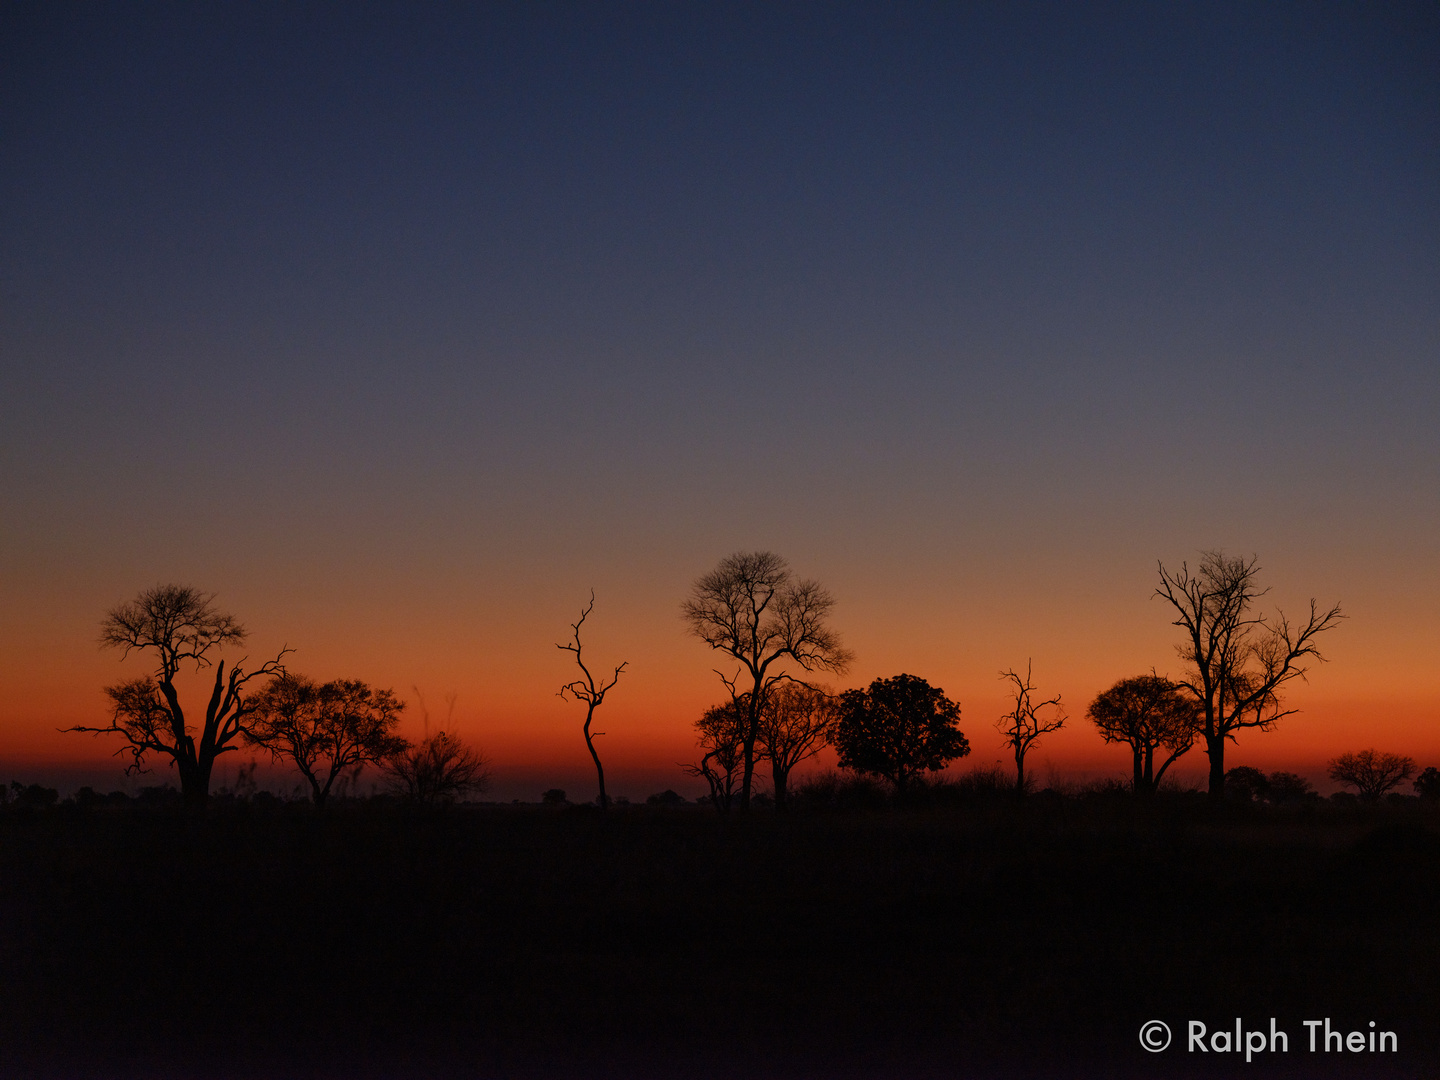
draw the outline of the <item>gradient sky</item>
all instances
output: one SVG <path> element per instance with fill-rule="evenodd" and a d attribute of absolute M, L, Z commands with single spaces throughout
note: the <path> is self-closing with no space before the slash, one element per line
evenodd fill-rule
<path fill-rule="evenodd" d="M 590 789 L 579 707 L 554 695 L 573 672 L 556 648 L 594 587 L 588 648 L 598 663 L 631 665 L 600 716 L 612 792 L 697 791 L 674 764 L 693 757 L 690 723 L 721 694 L 711 654 L 685 634 L 677 610 L 692 581 L 732 550 L 772 548 L 837 595 L 834 622 L 859 659 L 843 686 L 907 670 L 958 698 L 979 765 L 999 759 L 1000 669 L 1033 661 L 1041 690 L 1062 694 L 1074 721 L 1031 759 L 1063 775 L 1122 774 L 1128 763 L 1082 720 L 1089 698 L 1121 676 L 1179 669 L 1155 571 L 1212 547 L 1258 556 L 1280 607 L 1340 600 L 1348 615 L 1279 732 L 1245 737 L 1228 761 L 1321 774 L 1327 756 L 1372 745 L 1440 765 L 1440 423 L 1440 16 L 1427 5 L 917 4 L 68 5 L 7 3 L 0 20 L 0 770 L 121 785 L 112 745 L 54 729 L 104 716 L 103 684 L 140 672 L 95 643 L 104 610 L 159 581 L 204 587 L 252 629 L 251 657 L 293 646 L 292 668 L 319 678 L 358 677 L 428 702 L 432 728 L 455 693 L 454 722 L 495 760 L 499 798 Z"/>

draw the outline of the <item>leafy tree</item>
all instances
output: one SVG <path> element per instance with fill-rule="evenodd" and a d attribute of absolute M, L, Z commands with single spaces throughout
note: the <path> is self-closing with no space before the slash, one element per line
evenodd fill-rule
<path fill-rule="evenodd" d="M 1191 748 L 1199 732 L 1199 710 L 1193 699 L 1171 681 L 1154 673 L 1121 680 L 1097 696 L 1087 709 L 1086 715 L 1096 726 L 1107 743 L 1128 743 L 1133 753 L 1133 790 L 1137 793 L 1153 793 L 1171 764 Z M 1156 751 L 1163 747 L 1167 753 L 1158 770 L 1154 768 Z"/>
<path fill-rule="evenodd" d="M 820 689 L 799 682 L 787 681 L 772 688 L 760 713 L 757 741 L 762 756 L 771 761 L 775 806 L 778 811 L 786 808 L 788 797 L 788 776 L 798 764 L 816 754 L 829 742 L 837 714 L 836 700 Z"/>
<path fill-rule="evenodd" d="M 1426 768 L 1415 780 L 1413 786 L 1417 794 L 1423 799 L 1440 799 L 1440 770 L 1432 766 Z"/>
<path fill-rule="evenodd" d="M 390 779 L 390 790 L 408 802 L 427 808 L 451 803 L 467 794 L 483 792 L 489 784 L 488 762 L 482 755 L 466 746 L 459 737 L 443 730 L 387 758 L 382 767 Z"/>
<path fill-rule="evenodd" d="M 891 678 L 874 680 L 866 690 L 849 690 L 840 696 L 832 740 L 838 751 L 840 766 L 886 779 L 902 795 L 919 773 L 943 769 L 949 762 L 969 753 L 969 743 L 958 727 L 960 708 L 940 690 L 917 676 L 901 674 Z"/>
<path fill-rule="evenodd" d="M 572 625 L 573 643 L 556 644 L 558 649 L 571 652 L 583 677 L 560 687 L 559 696 L 563 699 L 567 696 L 588 706 L 583 731 L 587 747 L 597 770 L 599 793 L 599 805 L 602 811 L 608 807 L 602 763 L 594 744 L 594 737 L 604 733 L 591 731 L 594 713 L 603 702 L 608 691 L 614 687 L 627 664 L 623 662 L 614 669 L 613 676 L 608 682 L 596 679 L 582 659 L 581 626 L 594 608 L 594 594 L 592 590 L 589 604 L 582 612 L 578 621 Z"/>
<path fill-rule="evenodd" d="M 1375 801 L 1413 775 L 1415 767 L 1413 759 L 1409 757 L 1368 749 L 1363 751 L 1342 754 L 1329 762 L 1328 774 L 1332 780 L 1356 788 L 1360 798 L 1369 801 Z"/>
<path fill-rule="evenodd" d="M 682 766 L 689 775 L 705 778 L 709 787 L 712 805 L 721 813 L 727 813 L 732 805 L 744 759 L 744 736 L 749 714 L 748 701 L 739 700 L 727 702 L 707 710 L 695 724 L 703 754 L 698 764 Z"/>
<path fill-rule="evenodd" d="M 1269 591 L 1259 587 L 1257 558 L 1229 557 L 1218 551 L 1207 551 L 1193 574 L 1184 562 L 1175 574 L 1159 566 L 1161 584 L 1155 592 L 1173 607 L 1177 615 L 1174 624 L 1186 633 L 1178 652 L 1190 672 L 1179 684 L 1190 692 L 1201 707 L 1202 729 L 1210 762 L 1209 789 L 1212 799 L 1222 796 L 1225 778 L 1224 757 L 1226 741 L 1234 742 L 1239 731 L 1250 728 L 1266 731 L 1295 710 L 1283 710 L 1280 691 L 1290 680 L 1304 677 L 1306 660 L 1324 661 L 1316 646 L 1316 637 L 1337 625 L 1342 616 L 1338 604 L 1322 611 L 1312 598 L 1305 623 L 1293 623 L 1281 612 L 1272 619 L 1254 613 L 1255 603 Z"/>
<path fill-rule="evenodd" d="M 1297 774 L 1283 771 L 1270 772 L 1266 778 L 1267 784 L 1267 799 L 1274 804 L 1300 802 L 1316 797 L 1313 787 L 1307 780 Z"/>
<path fill-rule="evenodd" d="M 405 707 L 389 689 L 375 690 L 360 680 L 338 680 L 319 685 L 306 677 L 287 673 L 276 678 L 255 698 L 243 729 L 249 742 L 270 752 L 273 759 L 290 759 L 311 785 L 313 805 L 322 810 L 338 776 L 356 776 L 366 764 L 379 763 L 406 750 L 409 744 L 393 732 Z"/>
<path fill-rule="evenodd" d="M 795 579 L 785 560 L 772 552 L 739 552 L 722 559 L 716 569 L 696 580 L 690 597 L 682 605 L 682 615 L 692 633 L 715 650 L 736 659 L 742 666 L 733 679 L 717 671 L 737 707 L 743 702 L 745 711 L 742 750 L 741 809 L 749 809 L 761 709 L 774 683 L 788 677 L 782 666 L 789 662 L 806 671 L 825 670 L 843 674 L 852 658 L 826 621 L 835 599 L 815 581 Z"/>
<path fill-rule="evenodd" d="M 113 608 L 102 621 L 101 645 L 121 649 L 122 659 L 134 651 L 151 653 L 157 665 L 153 674 L 104 688 L 112 703 L 112 720 L 106 727 L 74 726 L 66 731 L 120 735 L 127 742 L 117 753 L 132 756 L 126 772 L 142 771 L 148 754 L 170 757 L 179 775 L 184 801 L 195 808 L 207 803 L 214 762 L 219 755 L 236 749 L 251 705 L 246 690 L 250 681 L 280 674 L 286 649 L 251 672 L 243 670 L 243 660 L 232 665 L 227 678 L 224 660 L 218 662 L 213 688 L 199 729 L 188 722 L 175 685 L 176 676 L 189 664 L 197 671 L 210 666 L 215 652 L 244 641 L 247 633 L 234 617 L 213 607 L 213 596 L 185 586 L 161 585 L 142 592 L 135 600 Z"/>
<path fill-rule="evenodd" d="M 1246 802 L 1265 802 L 1269 792 L 1269 779 L 1263 771 L 1249 766 L 1235 766 L 1228 771 L 1225 778 L 1225 791 L 1228 796 Z"/>

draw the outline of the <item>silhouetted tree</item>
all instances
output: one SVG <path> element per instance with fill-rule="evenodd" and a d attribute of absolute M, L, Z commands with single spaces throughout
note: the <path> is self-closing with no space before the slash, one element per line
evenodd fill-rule
<path fill-rule="evenodd" d="M 1035 688 L 1031 682 L 1031 664 L 1027 661 L 1027 675 L 1022 679 L 1013 669 L 1002 672 L 1000 677 L 1013 683 L 1014 707 L 997 721 L 997 727 L 1012 751 L 1016 766 L 1016 791 L 1023 794 L 1025 790 L 1024 759 L 1030 748 L 1043 736 L 1063 727 L 1066 718 L 1060 708 L 1060 697 L 1038 701 L 1033 697 Z M 1041 718 L 1040 712 L 1047 709 L 1051 710 L 1049 717 Z"/>
<path fill-rule="evenodd" d="M 561 789 L 550 789 L 542 794 L 542 801 L 543 805 L 560 806 L 566 805 L 568 801 L 565 790 Z"/>
<path fill-rule="evenodd" d="M 284 758 L 293 762 L 311 786 L 313 805 L 322 810 L 338 776 L 356 777 L 365 764 L 379 763 L 408 749 L 408 742 L 394 733 L 405 705 L 389 689 L 375 690 L 360 680 L 340 680 L 319 684 L 303 676 L 286 673 L 274 679 L 255 699 L 243 726 L 247 741 L 266 750 L 277 760 Z"/>
<path fill-rule="evenodd" d="M 798 682 L 787 681 L 771 688 L 764 705 L 760 711 L 757 741 L 762 756 L 770 760 L 776 810 L 782 810 L 787 806 L 789 774 L 799 763 L 818 753 L 829 741 L 837 714 L 837 701 L 820 689 Z"/>
<path fill-rule="evenodd" d="M 1432 766 L 1423 770 L 1415 780 L 1413 784 L 1414 789 L 1421 798 L 1428 799 L 1440 799 L 1440 770 Z"/>
<path fill-rule="evenodd" d="M 1415 761 L 1409 757 L 1368 749 L 1363 751 L 1342 754 L 1329 762 L 1328 774 L 1333 781 L 1355 787 L 1360 798 L 1369 801 L 1376 801 L 1386 793 L 1414 775 Z"/>
<path fill-rule="evenodd" d="M 737 782 L 743 766 L 745 729 L 749 713 L 747 701 L 732 701 L 708 709 L 695 724 L 702 756 L 699 763 L 682 766 L 689 775 L 705 778 L 709 787 L 712 805 L 721 813 L 728 812 L 733 802 Z"/>
<path fill-rule="evenodd" d="M 840 696 L 832 737 L 842 767 L 887 779 L 899 794 L 905 794 L 914 778 L 922 772 L 942 770 L 949 762 L 969 753 L 969 743 L 959 729 L 960 706 L 922 678 L 902 673 L 894 677 L 874 680 L 866 690 L 848 690 Z"/>
<path fill-rule="evenodd" d="M 246 694 L 247 683 L 281 673 L 285 650 L 253 671 L 244 671 L 243 660 L 232 665 L 227 678 L 224 661 L 219 661 L 203 724 L 198 728 L 188 723 L 173 682 L 183 667 L 192 663 L 197 671 L 210 666 L 214 652 L 244 641 L 247 633 L 233 616 L 215 610 L 212 596 L 186 586 L 161 585 L 142 592 L 134 601 L 114 607 L 102 621 L 101 645 L 122 649 L 122 659 L 133 651 L 150 651 L 158 663 L 153 674 L 104 688 L 112 704 L 112 721 L 105 727 L 75 726 L 66 731 L 121 735 L 127 742 L 116 754 L 129 754 L 132 759 L 125 772 L 142 771 L 147 754 L 161 754 L 174 761 L 186 804 L 201 808 L 207 802 L 215 758 L 236 748 L 250 704 Z"/>
<path fill-rule="evenodd" d="M 1263 771 L 1249 766 L 1236 766 L 1227 771 L 1225 778 L 1225 792 L 1228 797 L 1245 802 L 1263 802 L 1267 800 L 1269 789 L 1269 779 Z"/>
<path fill-rule="evenodd" d="M 815 581 L 795 579 L 784 559 L 770 552 L 738 552 L 723 559 L 715 570 L 697 580 L 690 596 L 682 605 L 682 614 L 691 631 L 713 649 L 739 660 L 742 669 L 732 678 L 717 670 L 734 703 L 745 702 L 741 798 L 741 809 L 749 809 L 760 713 L 772 685 L 788 675 L 779 669 L 787 660 L 806 671 L 825 670 L 843 674 L 852 658 L 826 620 L 835 600 Z M 739 686 L 742 675 L 749 685 Z"/>
<path fill-rule="evenodd" d="M 1191 748 L 1199 732 L 1200 721 L 1198 707 L 1191 696 L 1184 693 L 1171 681 L 1153 673 L 1121 680 L 1097 696 L 1087 709 L 1087 716 L 1096 726 L 1107 743 L 1128 743 L 1133 753 L 1133 791 L 1143 794 L 1153 793 L 1169 766 Z M 1156 752 L 1162 746 L 1168 753 L 1157 772 L 1154 767 Z"/>
<path fill-rule="evenodd" d="M 489 783 L 488 764 L 482 755 L 466 746 L 459 737 L 443 730 L 391 756 L 381 764 L 390 779 L 390 788 L 393 793 L 418 806 L 427 807 L 451 803 L 467 794 L 483 792 Z"/>
<path fill-rule="evenodd" d="M 1266 792 L 1268 800 L 1274 804 L 1293 803 L 1315 798 L 1316 794 L 1308 780 L 1296 774 L 1283 771 L 1276 771 L 1268 774 L 1266 778 L 1267 783 Z"/>
<path fill-rule="evenodd" d="M 1205 551 L 1194 575 L 1183 562 L 1180 571 L 1172 574 L 1160 563 L 1161 586 L 1156 590 L 1178 613 L 1174 624 L 1185 631 L 1185 640 L 1176 650 L 1191 672 L 1180 684 L 1194 695 L 1202 710 L 1203 732 L 1210 763 L 1209 790 L 1212 798 L 1220 798 L 1224 789 L 1224 756 L 1226 740 L 1235 741 L 1237 732 L 1248 727 L 1268 732 L 1279 719 L 1296 711 L 1281 709 L 1280 689 L 1295 677 L 1304 678 L 1306 658 L 1323 661 L 1314 639 L 1337 624 L 1342 617 L 1338 604 L 1322 612 L 1312 598 L 1308 617 L 1303 625 L 1294 625 L 1280 612 L 1273 621 L 1252 613 L 1256 601 L 1269 592 L 1257 586 L 1257 558 L 1226 557 L 1221 551 Z"/>
<path fill-rule="evenodd" d="M 595 711 L 603 702 L 606 694 L 617 682 L 627 663 L 623 662 L 614 669 L 613 677 L 609 682 L 597 681 L 582 659 L 581 628 L 594 607 L 594 594 L 592 590 L 589 602 L 576 623 L 572 624 L 573 644 L 557 644 L 557 648 L 572 653 L 582 674 L 582 679 L 568 683 L 561 687 L 559 694 L 563 699 L 568 695 L 575 700 L 587 704 L 587 710 L 583 731 L 587 747 L 597 770 L 599 792 L 598 801 L 602 811 L 608 807 L 602 764 L 593 740 L 603 732 L 592 732 L 591 727 Z"/>

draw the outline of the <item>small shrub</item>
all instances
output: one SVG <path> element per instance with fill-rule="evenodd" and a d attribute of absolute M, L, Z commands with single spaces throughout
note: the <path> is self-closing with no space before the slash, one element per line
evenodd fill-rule
<path fill-rule="evenodd" d="M 542 804 L 549 806 L 563 806 L 568 804 L 566 792 L 562 789 L 550 789 L 544 792 L 541 799 Z"/>
<path fill-rule="evenodd" d="M 668 789 L 662 792 L 650 795 L 646 800 L 648 806 L 673 807 L 684 804 L 687 800 L 673 790 Z"/>

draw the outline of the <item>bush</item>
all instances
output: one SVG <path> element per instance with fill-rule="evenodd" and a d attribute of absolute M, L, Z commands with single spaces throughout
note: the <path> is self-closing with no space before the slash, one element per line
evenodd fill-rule
<path fill-rule="evenodd" d="M 843 773 L 831 770 L 805 778 L 796 793 L 802 805 L 835 809 L 873 809 L 887 806 L 889 802 L 887 790 L 879 781 L 853 773 Z"/>
<path fill-rule="evenodd" d="M 549 789 L 543 793 L 541 800 L 543 805 L 552 806 L 563 806 L 568 804 L 566 793 L 563 789 Z"/>
<path fill-rule="evenodd" d="M 662 792 L 650 795 L 646 800 L 648 806 L 673 807 L 684 804 L 687 800 L 673 790 L 668 789 Z"/>

